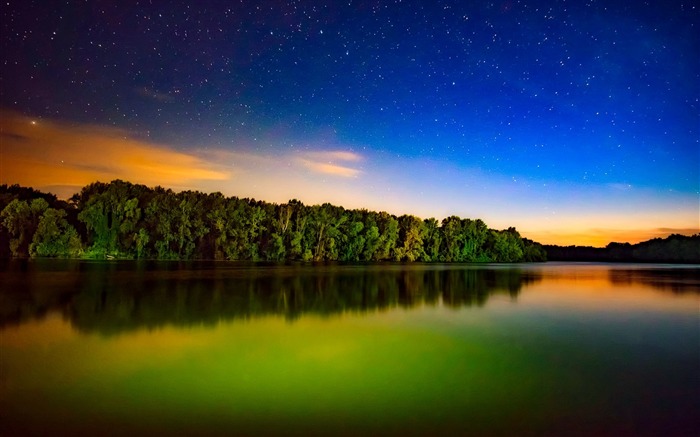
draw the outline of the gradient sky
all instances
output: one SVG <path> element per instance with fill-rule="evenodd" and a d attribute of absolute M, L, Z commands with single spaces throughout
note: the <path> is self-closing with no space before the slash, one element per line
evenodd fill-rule
<path fill-rule="evenodd" d="M 2 72 L 0 76 L 0 183 L 21 183 L 68 196 L 92 181 L 120 178 L 134 182 L 283 202 L 294 197 L 308 204 L 328 202 L 344 206 L 443 218 L 449 215 L 482 219 L 493 228 L 517 227 L 523 236 L 545 243 L 605 245 L 609 241 L 635 242 L 670 233 L 700 233 L 700 10 L 693 1 L 381 1 L 145 1 L 6 1 L 2 3 Z"/>

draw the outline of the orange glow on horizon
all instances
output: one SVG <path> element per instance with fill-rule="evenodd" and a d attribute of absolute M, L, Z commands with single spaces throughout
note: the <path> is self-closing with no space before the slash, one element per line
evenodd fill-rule
<path fill-rule="evenodd" d="M 677 234 L 689 236 L 700 233 L 700 228 L 658 228 L 654 229 L 631 229 L 627 230 L 605 229 L 596 229 L 564 231 L 521 231 L 522 236 L 545 245 L 578 246 L 605 247 L 612 242 L 635 244 L 657 238 L 665 238 L 673 234 Z"/>

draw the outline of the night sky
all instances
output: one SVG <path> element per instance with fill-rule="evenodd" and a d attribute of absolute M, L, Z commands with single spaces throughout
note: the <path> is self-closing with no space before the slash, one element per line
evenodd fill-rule
<path fill-rule="evenodd" d="M 369 1 L 173 1 L 6 1 L 2 2 L 1 144 L 0 183 L 21 183 L 68 196 L 92 181 L 120 178 L 134 182 L 283 202 L 294 197 L 308 204 L 328 202 L 344 206 L 443 218 L 449 215 L 482 219 L 493 228 L 517 227 L 523 236 L 545 243 L 605 245 L 608 241 L 637 241 L 675 233 L 699 233 L 700 175 L 700 9 L 694 1 Z"/>

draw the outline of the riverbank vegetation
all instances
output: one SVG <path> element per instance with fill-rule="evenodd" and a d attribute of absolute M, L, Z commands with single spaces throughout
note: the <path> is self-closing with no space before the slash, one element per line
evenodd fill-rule
<path fill-rule="evenodd" d="M 308 206 L 295 199 L 282 204 L 194 191 L 175 192 L 161 187 L 152 188 L 119 180 L 108 183 L 94 182 L 66 201 L 60 201 L 56 196 L 20 186 L 0 186 L 0 249 L 5 257 L 65 257 L 180 260 L 197 259 L 268 261 L 319 261 L 366 262 L 389 261 L 456 262 L 517 262 L 546 260 L 546 254 L 541 245 L 521 237 L 515 228 L 492 230 L 480 219 L 468 219 L 452 216 L 439 221 L 434 218 L 422 219 L 412 215 L 396 216 L 388 213 L 357 209 L 352 210 L 330 204 Z"/>

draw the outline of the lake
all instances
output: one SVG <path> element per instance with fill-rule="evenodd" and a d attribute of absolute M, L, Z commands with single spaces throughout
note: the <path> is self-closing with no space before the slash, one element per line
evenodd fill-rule
<path fill-rule="evenodd" d="M 259 265 L 219 262 L 101 262 L 46 260 L 4 261 L 0 266 L 0 435 L 47 435 L 469 435 L 482 436 L 587 435 L 603 436 L 700 435 L 700 266 L 557 263 L 510 265 Z"/>

